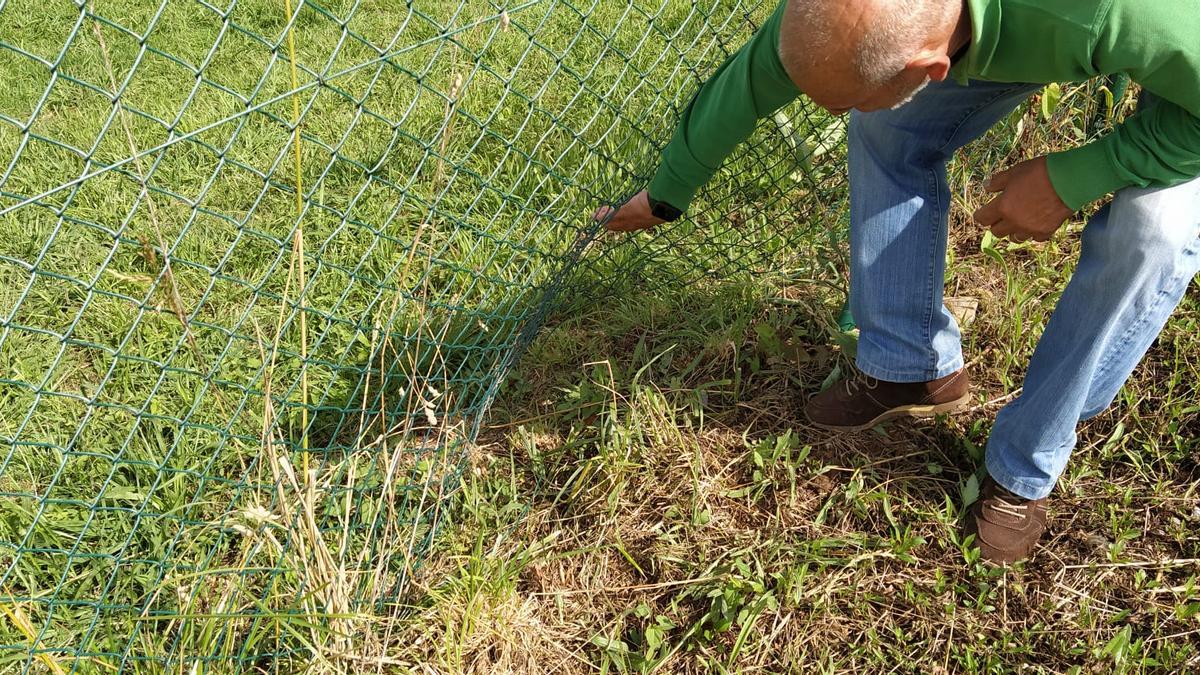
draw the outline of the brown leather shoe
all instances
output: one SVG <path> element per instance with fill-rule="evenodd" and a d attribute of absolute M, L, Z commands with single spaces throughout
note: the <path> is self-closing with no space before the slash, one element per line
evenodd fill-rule
<path fill-rule="evenodd" d="M 930 382 L 916 383 L 889 383 L 861 374 L 838 383 L 826 391 L 813 396 L 804 409 L 811 424 L 826 429 L 840 431 L 859 431 L 871 428 L 889 419 L 900 417 L 929 417 L 958 410 L 969 402 L 969 378 L 964 368 L 953 374 Z"/>
<path fill-rule="evenodd" d="M 1028 558 L 1045 530 L 1047 514 L 1047 499 L 1029 500 L 1012 493 L 998 484 L 989 475 L 982 484 L 979 498 L 971 507 L 966 526 L 967 534 L 975 534 L 975 543 L 984 559 L 999 564 L 1013 563 Z"/>

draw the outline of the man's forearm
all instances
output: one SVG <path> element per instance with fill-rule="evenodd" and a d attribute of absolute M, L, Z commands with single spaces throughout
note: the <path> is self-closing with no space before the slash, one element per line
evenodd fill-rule
<path fill-rule="evenodd" d="M 728 59 L 700 89 L 685 110 L 671 140 L 663 153 L 662 162 L 649 187 L 650 196 L 686 211 L 698 189 L 705 184 L 734 149 L 751 135 L 760 119 L 767 116 L 801 94 L 785 71 L 779 57 L 779 34 L 783 10 L 787 4 L 784 0 L 768 20 L 742 48 Z"/>
<path fill-rule="evenodd" d="M 1200 176 L 1200 119 L 1183 108 L 1162 99 L 1148 110 L 1138 113 L 1109 135 L 1086 146 L 1051 155 L 1048 159 L 1048 170 L 1055 189 L 1066 204 L 1075 210 L 1109 193 L 1128 187 L 1170 187 Z"/>

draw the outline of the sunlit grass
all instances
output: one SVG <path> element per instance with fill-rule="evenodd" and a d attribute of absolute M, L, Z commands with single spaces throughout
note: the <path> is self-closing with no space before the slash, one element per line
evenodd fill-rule
<path fill-rule="evenodd" d="M 81 670 L 263 667 L 271 658 L 333 671 L 389 650 L 382 623 L 400 616 L 416 592 L 411 582 L 454 490 L 477 425 L 499 382 L 553 308 L 587 306 L 617 289 L 666 287 L 697 278 L 753 271 L 767 259 L 811 269 L 837 257 L 840 174 L 817 161 L 801 172 L 772 135 L 733 161 L 697 204 L 695 220 L 623 243 L 596 235 L 586 216 L 598 202 L 623 199 L 643 184 L 696 82 L 748 35 L 770 6 L 726 0 L 697 3 L 427 2 L 305 1 L 289 17 L 283 0 L 236 0 L 226 8 L 182 0 L 1 0 L 0 5 L 0 442 L 0 601 L 18 621 L 0 620 L 0 668 L 45 667 Z M 790 107 L 796 139 L 831 123 Z M 805 243 L 808 224 L 824 226 L 820 260 Z"/>

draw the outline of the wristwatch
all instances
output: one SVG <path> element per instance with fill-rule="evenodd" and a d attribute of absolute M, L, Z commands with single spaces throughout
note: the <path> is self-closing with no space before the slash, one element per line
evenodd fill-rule
<path fill-rule="evenodd" d="M 666 202 L 658 200 L 648 194 L 647 196 L 651 212 L 653 216 L 668 222 L 677 220 L 684 214 L 681 210 Z"/>

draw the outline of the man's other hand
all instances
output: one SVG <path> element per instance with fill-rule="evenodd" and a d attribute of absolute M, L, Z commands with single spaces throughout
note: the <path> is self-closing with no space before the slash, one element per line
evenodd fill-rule
<path fill-rule="evenodd" d="M 1065 205 L 1055 190 L 1050 180 L 1045 155 L 1021 163 L 992 176 L 985 185 L 985 189 L 998 196 L 975 212 L 974 219 L 977 223 L 990 229 L 994 236 L 1001 238 L 1006 237 L 1015 242 L 1023 242 L 1029 240 L 1048 241 L 1072 214 L 1072 210 Z"/>
<path fill-rule="evenodd" d="M 649 203 L 648 192 L 644 189 L 619 208 L 614 216 L 606 224 L 607 230 L 617 232 L 631 232 L 651 228 L 667 221 L 665 221 L 652 215 Z M 604 206 L 597 209 L 592 218 L 598 222 L 603 222 L 613 211 L 613 207 Z"/>

